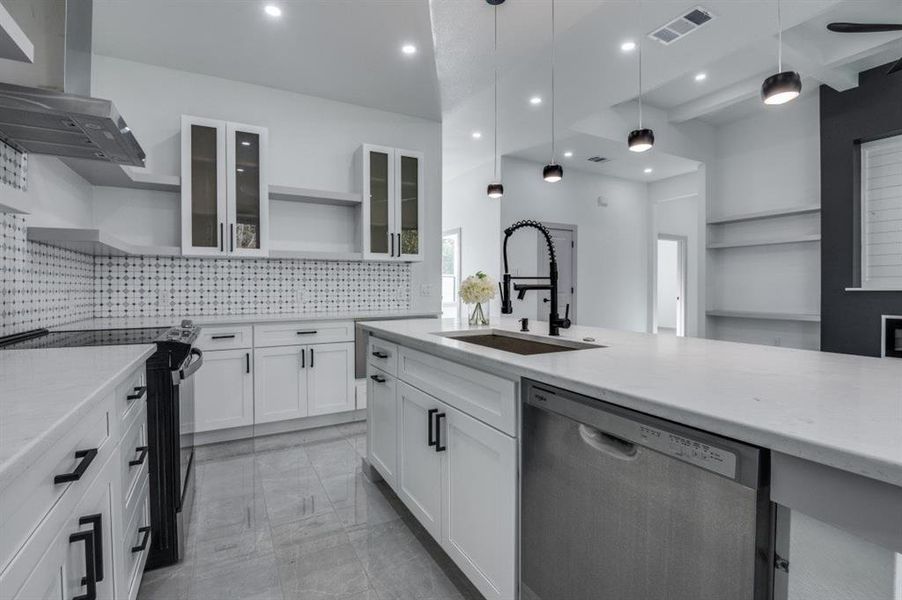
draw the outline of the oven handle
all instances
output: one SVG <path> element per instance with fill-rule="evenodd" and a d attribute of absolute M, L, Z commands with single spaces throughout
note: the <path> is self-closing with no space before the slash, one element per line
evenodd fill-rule
<path fill-rule="evenodd" d="M 190 352 L 190 356 L 195 356 L 196 359 L 190 361 L 187 366 L 181 369 L 179 375 L 181 380 L 189 379 L 203 364 L 203 351 L 193 346 Z"/>

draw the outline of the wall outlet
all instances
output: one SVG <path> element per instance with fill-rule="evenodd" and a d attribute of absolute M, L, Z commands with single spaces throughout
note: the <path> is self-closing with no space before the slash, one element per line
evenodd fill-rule
<path fill-rule="evenodd" d="M 433 284 L 421 284 L 420 289 L 420 295 L 423 297 L 429 297 L 433 295 Z"/>

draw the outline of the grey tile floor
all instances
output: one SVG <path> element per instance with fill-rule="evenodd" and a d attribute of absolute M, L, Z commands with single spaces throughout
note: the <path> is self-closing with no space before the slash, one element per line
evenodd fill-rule
<path fill-rule="evenodd" d="M 197 448 L 196 461 L 196 493 L 185 558 L 180 564 L 145 573 L 138 600 L 218 600 L 230 598 L 269 600 L 478 600 L 482 598 L 384 483 L 373 484 L 362 474 L 360 459 L 365 453 L 366 423 L 354 423 Z"/>

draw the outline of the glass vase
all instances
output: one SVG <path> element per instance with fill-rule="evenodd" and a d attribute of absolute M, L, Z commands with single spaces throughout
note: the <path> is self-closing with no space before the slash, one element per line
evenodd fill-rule
<path fill-rule="evenodd" d="M 484 326 L 489 326 L 489 304 L 487 300 L 486 302 L 479 302 L 472 304 L 467 304 L 467 308 L 468 322 L 471 327 Z"/>

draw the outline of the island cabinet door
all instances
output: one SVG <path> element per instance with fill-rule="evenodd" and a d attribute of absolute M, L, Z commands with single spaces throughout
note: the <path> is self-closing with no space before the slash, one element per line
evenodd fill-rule
<path fill-rule="evenodd" d="M 442 458 L 442 511 L 441 546 L 487 599 L 508 600 L 515 598 L 516 584 L 516 524 L 517 512 L 516 495 L 517 473 L 516 440 L 452 408 L 447 407 L 442 410 L 447 416 L 440 418 L 438 434 Z"/>
<path fill-rule="evenodd" d="M 398 442 L 397 437 L 398 415 L 398 400 L 396 396 L 397 379 L 369 365 L 367 375 L 367 426 L 368 462 L 377 470 L 393 489 L 396 489 Z"/>
<path fill-rule="evenodd" d="M 312 416 L 355 410 L 354 385 L 354 365 L 355 355 L 353 342 L 347 343 L 319 344 L 307 346 L 306 364 L 308 383 L 308 413 Z"/>
<path fill-rule="evenodd" d="M 438 415 L 445 414 L 445 405 L 436 399 L 402 382 L 398 382 L 399 413 L 399 460 L 398 495 L 409 509 L 436 540 L 441 539 L 441 482 L 442 460 L 437 431 Z"/>
<path fill-rule="evenodd" d="M 252 425 L 254 421 L 252 354 L 251 350 L 222 350 L 205 352 L 204 357 L 204 366 L 195 374 L 195 431 L 202 432 L 241 426 Z"/>
<path fill-rule="evenodd" d="M 254 423 L 265 423 L 305 417 L 308 413 L 307 375 L 305 345 L 258 348 L 254 352 Z"/>

